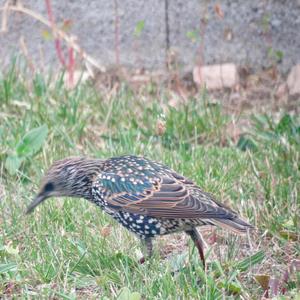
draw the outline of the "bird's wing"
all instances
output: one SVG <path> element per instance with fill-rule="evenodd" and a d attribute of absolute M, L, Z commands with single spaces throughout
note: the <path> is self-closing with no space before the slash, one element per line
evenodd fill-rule
<path fill-rule="evenodd" d="M 158 176 L 143 176 L 139 175 L 121 176 L 115 173 L 110 173 L 102 172 L 97 179 L 97 183 L 102 192 L 102 195 L 111 209 L 119 210 L 161 218 L 201 218 L 232 219 L 236 218 L 236 214 L 219 203 L 215 201 L 212 196 L 204 192 L 199 188 L 192 184 L 192 182 L 175 173 L 166 174 Z"/>

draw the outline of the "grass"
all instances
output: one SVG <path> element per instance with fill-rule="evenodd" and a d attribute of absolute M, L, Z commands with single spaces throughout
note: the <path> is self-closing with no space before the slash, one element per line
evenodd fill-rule
<path fill-rule="evenodd" d="M 115 94 L 98 91 L 88 84 L 79 84 L 74 90 L 66 90 L 61 76 L 56 81 L 52 75 L 30 74 L 20 62 L 14 62 L 10 69 L 0 75 L 0 173 L 0 205 L 1 209 L 0 228 L 0 294 L 4 298 L 42 299 L 173 299 L 259 299 L 264 293 L 258 274 L 279 280 L 279 297 L 299 297 L 300 275 L 288 267 L 299 260 L 300 249 L 299 245 L 300 117 L 283 112 L 279 115 L 245 115 L 236 116 L 226 114 L 219 105 L 211 105 L 207 94 L 202 92 L 187 103 L 174 108 L 167 106 L 169 94 L 167 90 L 149 86 L 139 93 L 133 91 L 124 83 Z M 259 230 L 251 235 L 249 244 L 247 237 L 237 237 L 220 229 L 215 233 L 208 231 L 204 233 L 208 240 L 215 239 L 218 243 L 210 244 L 206 252 L 209 263 L 207 270 L 203 269 L 193 245 L 181 234 L 158 239 L 155 245 L 155 257 L 143 265 L 138 264 L 140 245 L 136 238 L 91 204 L 81 199 L 49 199 L 29 217 L 23 213 L 37 191 L 42 173 L 53 161 L 69 155 L 86 155 L 98 157 L 109 157 L 126 153 L 142 155 L 165 163 L 186 176 L 193 179 L 202 187 L 237 210 Z M 240 118 L 251 118 L 251 125 L 237 144 L 226 129 Z M 35 149 L 31 149 L 31 139 L 27 146 L 29 150 L 24 152 L 24 141 L 32 129 L 48 126 L 45 137 Z M 163 122 L 163 132 L 157 133 L 157 122 Z M 287 280 L 282 279 L 285 272 L 289 275 Z M 7 160 L 10 160 L 10 172 L 8 172 Z"/>

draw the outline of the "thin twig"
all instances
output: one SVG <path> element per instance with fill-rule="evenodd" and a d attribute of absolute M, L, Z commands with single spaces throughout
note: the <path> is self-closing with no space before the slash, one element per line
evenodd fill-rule
<path fill-rule="evenodd" d="M 8 27 L 7 23 L 8 17 L 8 13 L 9 1 L 10 0 L 6 1 L 3 7 L 2 20 L 1 25 L 1 29 L 0 33 L 1 32 L 3 33 L 8 31 Z"/>
<path fill-rule="evenodd" d="M 74 83 L 74 78 L 75 64 L 74 51 L 72 47 L 69 47 L 68 52 L 69 61 L 67 67 L 69 76 L 68 81 L 70 87 L 73 87 Z"/>
<path fill-rule="evenodd" d="M 208 20 L 207 21 L 208 2 L 206 1 L 205 0 L 203 13 L 200 19 L 199 30 L 200 40 L 200 44 L 198 48 L 197 64 L 198 66 L 198 74 L 200 83 L 200 87 L 204 87 L 203 77 L 202 74 L 202 70 L 201 68 L 204 64 L 204 55 L 205 47 L 204 40 L 206 33 L 207 26 Z"/>
<path fill-rule="evenodd" d="M 169 64 L 170 46 L 170 34 L 169 17 L 169 4 L 168 0 L 165 0 L 165 61 L 166 69 L 169 70 L 170 64 Z"/>
<path fill-rule="evenodd" d="M 52 11 L 51 3 L 50 0 L 45 0 L 46 4 L 46 8 L 48 16 L 49 22 L 50 22 L 53 33 L 55 43 L 55 47 L 58 58 L 63 67 L 67 66 L 66 65 L 64 56 L 62 50 L 60 40 L 56 35 L 54 30 L 53 29 L 56 24 L 55 23 L 54 17 Z"/>
<path fill-rule="evenodd" d="M 32 60 L 31 60 L 29 55 L 28 48 L 27 48 L 24 36 L 21 36 L 20 39 L 20 46 L 24 56 L 31 71 L 33 73 L 35 72 L 35 68 L 33 62 L 32 64 Z"/>
<path fill-rule="evenodd" d="M 61 30 L 54 25 L 52 29 L 60 38 L 64 39 L 67 44 L 71 47 L 85 60 L 90 64 L 102 72 L 106 71 L 105 67 L 101 65 L 92 57 L 87 54 L 73 39 L 73 37 L 71 37 Z M 19 12 L 27 15 L 37 20 L 41 23 L 50 28 L 52 27 L 49 21 L 47 20 L 42 16 L 31 10 L 21 6 L 8 6 L 7 10 L 12 11 Z M 0 11 L 3 11 L 7 8 L 3 7 L 0 7 Z"/>
<path fill-rule="evenodd" d="M 119 66 L 120 64 L 120 40 L 119 33 L 120 21 L 118 9 L 118 1 L 116 0 L 114 0 L 114 5 L 115 23 L 115 53 L 116 65 Z"/>

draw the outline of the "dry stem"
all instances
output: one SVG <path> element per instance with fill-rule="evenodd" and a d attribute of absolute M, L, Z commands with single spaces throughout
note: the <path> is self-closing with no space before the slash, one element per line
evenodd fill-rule
<path fill-rule="evenodd" d="M 22 13 L 31 17 L 37 20 L 46 26 L 50 28 L 52 28 L 53 32 L 60 38 L 64 40 L 71 47 L 88 63 L 102 72 L 106 71 L 105 67 L 99 64 L 94 58 L 90 56 L 74 41 L 74 37 L 67 35 L 64 31 L 60 29 L 55 25 L 52 26 L 50 22 L 47 20 L 41 15 L 29 9 L 19 5 L 20 6 L 8 5 L 4 5 L 4 7 L 0 7 L 0 11 L 3 11 L 4 14 L 8 12 L 8 11 L 12 11 Z"/>

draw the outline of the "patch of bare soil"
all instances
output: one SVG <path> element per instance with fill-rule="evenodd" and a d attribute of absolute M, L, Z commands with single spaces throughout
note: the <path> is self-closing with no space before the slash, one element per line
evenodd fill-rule
<path fill-rule="evenodd" d="M 239 114 L 243 112 L 263 112 L 276 112 L 283 110 L 294 113 L 300 113 L 300 97 L 293 98 L 289 96 L 286 86 L 286 78 L 277 72 L 275 67 L 256 73 L 251 73 L 249 69 L 243 66 L 239 70 L 239 83 L 233 89 L 226 89 L 206 91 L 212 103 L 220 103 L 228 113 Z M 179 105 L 189 100 L 191 98 L 204 91 L 198 87 L 193 80 L 193 75 L 191 71 L 181 74 L 175 71 L 170 72 L 162 71 L 150 71 L 143 69 L 130 70 L 122 67 L 112 67 L 104 73 L 99 72 L 94 75 L 93 83 L 98 90 L 115 90 L 119 88 L 123 82 L 126 82 L 132 90 L 138 94 L 147 92 L 150 84 L 152 88 L 148 96 L 153 96 L 151 92 L 157 93 L 163 89 L 169 94 L 169 104 L 173 106 Z"/>

